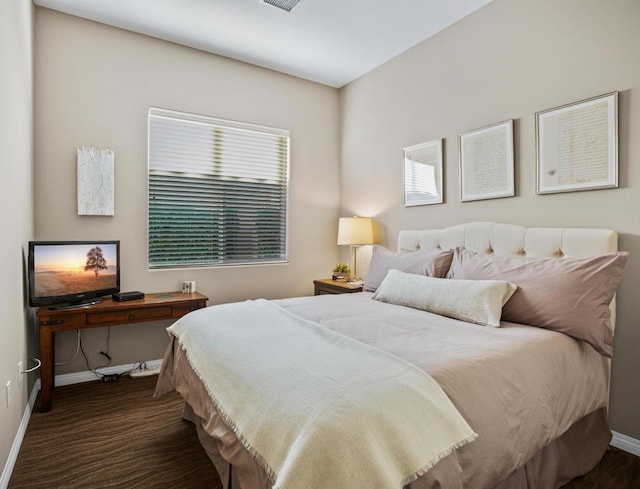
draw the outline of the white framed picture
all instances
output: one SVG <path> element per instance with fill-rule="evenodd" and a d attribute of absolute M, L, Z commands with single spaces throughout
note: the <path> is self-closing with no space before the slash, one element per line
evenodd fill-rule
<path fill-rule="evenodd" d="M 463 133 L 458 136 L 460 184 L 460 201 L 471 201 L 515 196 L 514 174 L 513 119 L 508 120 Z"/>
<path fill-rule="evenodd" d="M 441 138 L 402 149 L 404 153 L 404 207 L 443 203 L 443 143 Z"/>
<path fill-rule="evenodd" d="M 617 114 L 617 106 L 618 92 L 608 94 L 536 113 L 537 194 L 542 194 L 588 190 L 618 187 Z"/>

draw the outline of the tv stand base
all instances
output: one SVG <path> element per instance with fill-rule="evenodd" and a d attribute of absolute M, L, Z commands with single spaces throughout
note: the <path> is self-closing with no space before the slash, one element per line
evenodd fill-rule
<path fill-rule="evenodd" d="M 95 299 L 89 300 L 81 302 L 64 304 L 60 305 L 52 306 L 47 309 L 51 310 L 59 310 L 72 309 L 86 307 L 93 305 L 98 304 L 102 302 L 102 298 L 97 298 Z"/>

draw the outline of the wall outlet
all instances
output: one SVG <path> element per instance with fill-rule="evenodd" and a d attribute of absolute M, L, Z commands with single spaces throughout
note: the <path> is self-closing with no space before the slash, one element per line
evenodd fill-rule
<path fill-rule="evenodd" d="M 23 363 L 21 360 L 18 364 L 17 368 L 18 370 L 18 384 L 20 385 L 22 384 L 23 368 Z"/>
<path fill-rule="evenodd" d="M 11 382 L 9 379 L 6 384 L 6 406 L 8 409 L 12 400 L 12 395 Z"/>

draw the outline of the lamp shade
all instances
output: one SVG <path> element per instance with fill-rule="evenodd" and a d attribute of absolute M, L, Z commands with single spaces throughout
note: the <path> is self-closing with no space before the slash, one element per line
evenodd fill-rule
<path fill-rule="evenodd" d="M 343 217 L 339 219 L 338 235 L 337 244 L 340 245 L 365 245 L 374 243 L 373 236 L 373 223 L 371 218 L 363 217 Z"/>

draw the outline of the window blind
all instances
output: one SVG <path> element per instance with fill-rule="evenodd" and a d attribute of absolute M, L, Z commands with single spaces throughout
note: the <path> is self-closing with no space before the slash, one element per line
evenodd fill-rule
<path fill-rule="evenodd" d="M 289 131 L 158 109 L 149 109 L 148 263 L 150 268 L 165 268 L 282 262 L 287 260 L 287 220 L 289 149 Z"/>

